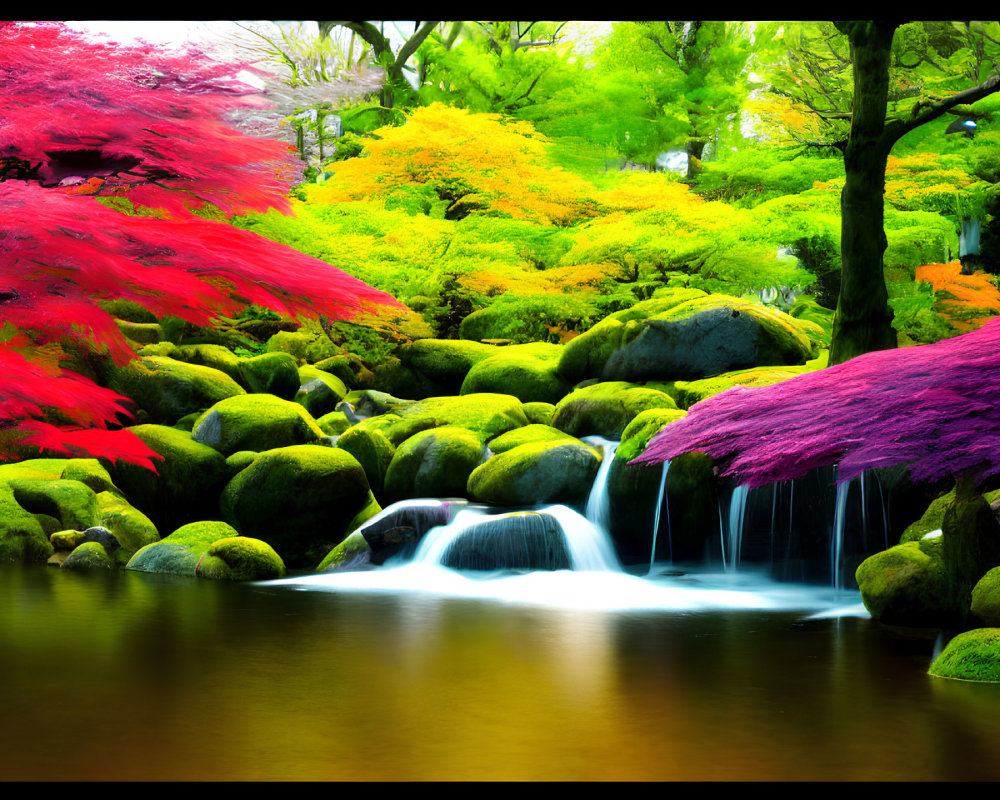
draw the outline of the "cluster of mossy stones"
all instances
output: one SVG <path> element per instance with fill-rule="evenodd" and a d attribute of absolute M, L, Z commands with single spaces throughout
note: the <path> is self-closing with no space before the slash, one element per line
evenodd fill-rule
<path fill-rule="evenodd" d="M 674 288 L 612 315 L 565 344 L 428 339 L 407 342 L 377 364 L 333 342 L 320 327 L 256 320 L 241 329 L 200 328 L 172 319 L 158 320 L 131 303 L 108 304 L 140 357 L 126 365 L 91 364 L 94 379 L 134 400 L 134 433 L 159 456 L 156 473 L 132 464 L 95 459 L 32 458 L 0 466 L 0 561 L 45 561 L 72 569 L 124 569 L 228 580 L 267 580 L 294 570 L 332 570 L 375 566 L 410 547 L 425 532 L 410 519 L 365 526 L 385 508 L 401 500 L 432 497 L 511 508 L 553 503 L 582 507 L 605 454 L 583 437 L 598 436 L 620 441 L 609 474 L 612 540 L 626 564 L 647 557 L 660 469 L 628 464 L 662 426 L 682 417 L 692 404 L 735 385 L 767 385 L 822 366 L 829 330 L 824 312 L 806 299 L 788 314 L 744 299 Z M 906 541 L 876 558 L 905 561 L 904 568 L 870 559 L 857 572 L 863 596 L 874 617 L 890 624 L 938 625 L 943 620 L 921 609 L 936 574 L 935 538 Z M 700 558 L 717 513 L 711 458 L 696 452 L 675 459 L 668 476 L 678 560 Z M 971 608 L 975 617 L 1000 626 L 1000 601 L 991 595 Z M 237 348 L 255 341 L 267 344 L 259 355 L 236 355 Z M 994 571 L 985 576 L 978 597 L 1000 581 Z"/>

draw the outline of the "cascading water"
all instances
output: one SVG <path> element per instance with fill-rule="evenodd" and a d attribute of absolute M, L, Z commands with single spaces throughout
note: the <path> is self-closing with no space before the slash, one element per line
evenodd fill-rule
<path fill-rule="evenodd" d="M 739 565 L 742 546 L 744 520 L 749 492 L 749 487 L 740 485 L 734 488 L 730 500 L 728 522 L 727 552 L 723 551 L 723 565 L 726 571 L 734 571 Z"/>
<path fill-rule="evenodd" d="M 603 455 L 600 467 L 589 494 L 586 506 L 586 518 L 606 532 L 609 528 L 610 514 L 610 505 L 607 486 L 608 476 L 619 442 L 605 439 L 601 437 L 594 436 L 582 439 L 587 443 L 601 448 Z"/>
<path fill-rule="evenodd" d="M 494 514 L 486 514 L 478 509 L 461 510 L 450 524 L 433 529 L 424 536 L 413 558 L 414 563 L 463 569 L 571 569 L 577 571 L 610 571 L 621 570 L 612 545 L 605 532 L 584 517 L 566 506 L 554 505 L 535 511 Z"/>
<path fill-rule="evenodd" d="M 663 462 L 655 509 L 653 526 L 649 570 L 649 574 L 653 573 L 660 523 L 661 509 L 666 507 L 666 514 L 669 550 L 669 560 L 673 562 L 673 554 L 672 537 L 670 528 L 669 505 L 666 495 L 666 480 L 671 461 L 667 460 Z"/>

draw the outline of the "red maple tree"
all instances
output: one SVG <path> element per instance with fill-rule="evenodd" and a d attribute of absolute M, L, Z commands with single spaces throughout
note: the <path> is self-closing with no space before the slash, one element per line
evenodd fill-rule
<path fill-rule="evenodd" d="M 25 445 L 58 454 L 89 454 L 151 465 L 152 452 L 127 430 L 116 430 L 126 399 L 59 365 L 57 343 L 69 338 L 106 351 L 119 364 L 135 356 L 98 300 L 120 298 L 137 301 L 158 316 L 174 315 L 202 326 L 253 303 L 287 315 L 344 318 L 371 304 L 399 305 L 393 298 L 323 262 L 224 223 L 196 217 L 192 212 L 209 202 L 226 213 L 289 209 L 288 192 L 301 178 L 300 163 L 285 142 L 248 134 L 239 128 L 242 114 L 262 112 L 267 104 L 259 91 L 233 77 L 247 64 L 218 62 L 193 46 L 178 52 L 140 43 L 129 47 L 98 41 L 55 23 L 0 23 L 0 371 L 0 458 L 23 454 Z M 160 218 L 124 214 L 102 203 L 101 197 L 125 196 L 135 205 L 159 210 Z"/>

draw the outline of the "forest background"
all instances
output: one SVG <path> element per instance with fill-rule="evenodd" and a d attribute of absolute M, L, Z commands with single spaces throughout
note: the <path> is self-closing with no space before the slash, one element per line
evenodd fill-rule
<path fill-rule="evenodd" d="M 297 147 L 305 180 L 294 189 L 290 214 L 277 210 L 233 213 L 223 202 L 200 203 L 195 214 L 261 235 L 332 264 L 405 305 L 325 325 L 325 334 L 374 363 L 389 357 L 397 344 L 421 337 L 566 342 L 609 314 L 682 286 L 757 299 L 830 329 L 840 287 L 843 150 L 851 115 L 852 75 L 848 38 L 831 23 L 621 22 L 604 28 L 582 48 L 566 22 L 382 22 L 320 21 L 314 27 L 233 22 L 213 45 L 216 55 L 246 62 L 242 79 L 264 87 L 278 110 L 262 133 L 282 137 Z M 1000 177 L 1000 133 L 990 130 L 998 95 L 991 95 L 908 132 L 893 148 L 886 165 L 884 274 L 899 344 L 927 343 L 956 335 L 997 312 L 955 299 L 918 276 L 918 269 L 957 258 L 963 221 L 978 220 L 982 244 L 969 265 L 1000 272 L 994 226 Z M 997 72 L 998 23 L 914 22 L 900 27 L 891 41 L 888 115 L 902 119 Z M 61 187 L 77 194 L 90 193 L 119 215 L 157 217 L 159 210 L 109 193 L 101 182 Z M 230 313 L 246 318 L 272 316 L 264 301 Z"/>

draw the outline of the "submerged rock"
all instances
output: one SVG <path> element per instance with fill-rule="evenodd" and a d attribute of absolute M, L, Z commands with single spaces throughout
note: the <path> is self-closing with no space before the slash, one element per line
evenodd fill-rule
<path fill-rule="evenodd" d="M 490 571 L 506 569 L 541 570 L 571 569 L 571 562 L 561 525 L 555 517 L 541 512 L 519 512 L 497 516 L 469 526 L 447 547 L 440 560 L 441 565 L 455 569 Z"/>

